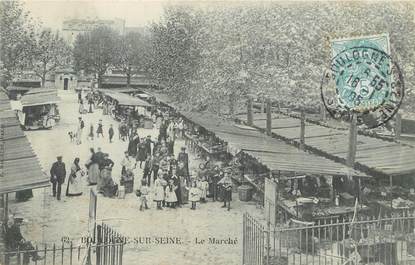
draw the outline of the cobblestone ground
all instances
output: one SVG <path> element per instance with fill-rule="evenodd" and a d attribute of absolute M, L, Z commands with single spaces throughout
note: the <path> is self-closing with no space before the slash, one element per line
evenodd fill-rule
<path fill-rule="evenodd" d="M 242 212 L 249 211 L 252 215 L 261 216 L 261 211 L 253 202 L 243 203 L 238 201 L 235 193 L 231 212 L 224 210 L 218 202 L 210 202 L 199 205 L 197 211 L 191 211 L 187 205 L 182 208 L 157 211 L 153 202 L 149 205 L 151 209 L 140 213 L 138 198 L 133 194 L 127 194 L 126 199 L 110 199 L 98 195 L 97 219 L 110 225 L 122 234 L 131 238 L 150 236 L 164 237 L 169 236 L 181 238 L 181 244 L 127 244 L 124 253 L 124 264 L 130 265 L 139 264 L 151 265 L 200 264 L 241 264 L 242 244 Z M 26 134 L 39 158 L 44 171 L 48 172 L 57 155 L 62 155 L 68 171 L 75 157 L 80 157 L 82 166 L 88 160 L 90 147 L 101 147 L 103 151 L 109 153 L 115 164 L 113 171 L 114 180 L 119 183 L 120 171 L 120 162 L 128 144 L 119 140 L 117 131 L 115 137 L 115 143 L 109 143 L 108 138 L 87 141 L 86 137 L 91 123 L 96 127 L 99 119 L 103 121 L 105 138 L 110 124 L 117 128 L 119 124 L 108 116 L 103 116 L 101 110 L 97 110 L 93 113 L 82 115 L 85 122 L 85 127 L 81 146 L 71 143 L 68 135 L 68 131 L 75 131 L 78 117 L 78 107 L 76 93 L 60 91 L 61 102 L 59 106 L 61 114 L 61 121 L 53 130 L 35 131 L 30 131 Z M 70 198 L 64 196 L 60 202 L 51 197 L 51 188 L 47 188 L 34 190 L 34 198 L 26 202 L 17 203 L 11 198 L 10 207 L 13 212 L 21 214 L 25 221 L 22 229 L 27 239 L 40 243 L 51 244 L 61 242 L 62 237 L 69 237 L 76 244 L 82 236 L 87 235 L 88 225 L 89 189 L 85 183 L 83 196 Z M 199 244 L 195 243 L 196 238 L 207 240 L 210 236 L 220 239 L 236 239 L 238 243 L 231 245 Z M 151 135 L 156 138 L 157 130 L 139 129 L 139 136 Z M 200 163 L 191 155 L 190 167 L 195 168 Z M 137 168 L 135 174 L 136 178 L 135 186 L 142 175 L 142 170 Z M 175 151 L 179 150 L 184 141 L 176 141 Z M 63 188 L 63 194 L 66 187 L 66 182 Z"/>

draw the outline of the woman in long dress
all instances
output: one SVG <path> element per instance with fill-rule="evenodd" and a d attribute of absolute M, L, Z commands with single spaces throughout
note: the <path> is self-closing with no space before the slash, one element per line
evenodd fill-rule
<path fill-rule="evenodd" d="M 111 189 L 114 184 L 114 183 L 112 179 L 112 169 L 114 165 L 114 163 L 110 158 L 109 160 L 109 156 L 106 152 L 104 155 L 104 160 L 102 166 L 100 177 L 98 178 L 97 187 L 98 192 L 104 193 L 105 196 L 109 196 L 105 194 L 111 193 Z"/>
<path fill-rule="evenodd" d="M 66 192 L 66 196 L 78 196 L 82 195 L 81 181 L 84 174 L 79 164 L 80 159 L 76 157 L 71 167 L 71 171 L 68 180 L 67 188 Z"/>
<path fill-rule="evenodd" d="M 88 178 L 87 178 L 89 185 L 96 185 L 97 183 L 98 178 L 100 174 L 99 165 L 95 152 L 93 148 L 90 149 L 91 155 L 91 156 L 86 166 L 88 170 Z"/>

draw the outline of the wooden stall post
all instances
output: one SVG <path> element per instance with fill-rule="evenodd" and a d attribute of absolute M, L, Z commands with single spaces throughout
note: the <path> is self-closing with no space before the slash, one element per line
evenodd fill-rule
<path fill-rule="evenodd" d="M 265 121 L 267 121 L 266 125 L 266 129 L 267 135 L 271 135 L 271 128 L 272 124 L 271 117 L 271 99 L 269 98 L 267 98 L 266 103 L 267 120 Z"/>
<path fill-rule="evenodd" d="M 395 127 L 395 140 L 398 141 L 400 140 L 401 133 L 402 129 L 401 120 L 401 114 L 399 112 L 396 114 Z"/>
<path fill-rule="evenodd" d="M 261 100 L 261 113 L 265 113 L 265 97 L 262 97 Z"/>
<path fill-rule="evenodd" d="M 356 154 L 357 138 L 357 118 L 355 114 L 353 114 L 351 123 L 350 124 L 349 136 L 349 140 L 347 161 L 347 166 L 354 168 L 355 158 Z"/>
<path fill-rule="evenodd" d="M 326 109 L 323 103 L 322 105 L 321 103 L 320 108 L 320 119 L 323 121 L 327 120 L 326 119 Z"/>
<path fill-rule="evenodd" d="M 247 122 L 248 126 L 252 126 L 253 124 L 253 100 L 251 96 L 248 96 L 247 105 Z"/>
<path fill-rule="evenodd" d="M 305 140 L 305 113 L 303 109 L 301 112 L 300 130 L 300 149 L 303 150 L 304 150 Z"/>
<path fill-rule="evenodd" d="M 3 220 L 5 224 L 7 224 L 9 215 L 8 202 L 8 193 L 2 195 L 3 197 L 3 210 L 4 208 L 3 216 Z"/>

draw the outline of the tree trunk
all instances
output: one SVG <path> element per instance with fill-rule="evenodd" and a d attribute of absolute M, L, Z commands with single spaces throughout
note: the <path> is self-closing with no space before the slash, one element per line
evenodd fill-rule
<path fill-rule="evenodd" d="M 130 88 L 131 78 L 131 67 L 129 66 L 126 73 L 127 77 L 127 88 Z"/>
<path fill-rule="evenodd" d="M 102 74 L 100 73 L 98 73 L 97 81 L 98 87 L 96 88 L 101 88 L 102 80 Z"/>
<path fill-rule="evenodd" d="M 46 78 L 46 73 L 43 73 L 41 79 L 41 87 L 44 88 L 45 88 Z"/>
<path fill-rule="evenodd" d="M 229 114 L 231 117 L 232 118 L 234 117 L 235 109 L 235 99 L 236 101 L 234 94 L 235 93 L 232 93 L 229 98 Z"/>

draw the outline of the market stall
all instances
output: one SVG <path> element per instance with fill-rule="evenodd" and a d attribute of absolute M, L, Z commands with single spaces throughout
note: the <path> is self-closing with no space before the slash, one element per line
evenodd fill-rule
<path fill-rule="evenodd" d="M 152 105 L 138 98 L 122 93 L 118 92 L 106 91 L 101 90 L 104 100 L 104 108 L 108 114 L 114 117 L 117 121 L 123 120 L 127 120 L 131 123 L 134 123 L 143 128 L 145 120 L 149 117 L 149 109 Z"/>
<path fill-rule="evenodd" d="M 60 119 L 59 110 L 57 104 L 61 101 L 57 94 L 56 90 L 38 89 L 40 90 L 33 90 L 28 92 L 23 96 L 14 101 L 11 101 L 12 109 L 16 111 L 21 125 L 25 129 L 49 129 L 53 127 Z"/>

